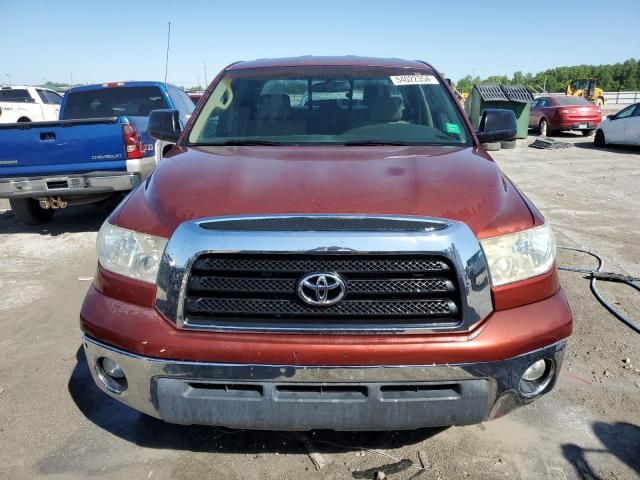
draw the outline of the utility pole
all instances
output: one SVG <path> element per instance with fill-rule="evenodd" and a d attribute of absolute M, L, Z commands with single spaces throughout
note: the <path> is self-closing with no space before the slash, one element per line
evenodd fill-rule
<path fill-rule="evenodd" d="M 204 88 L 206 89 L 208 85 L 207 76 L 207 71 L 206 60 L 203 60 L 204 70 Z"/>

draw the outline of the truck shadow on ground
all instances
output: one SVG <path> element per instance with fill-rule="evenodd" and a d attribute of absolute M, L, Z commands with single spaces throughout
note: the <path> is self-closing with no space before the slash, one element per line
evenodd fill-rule
<path fill-rule="evenodd" d="M 629 145 L 607 145 L 603 147 L 597 146 L 594 143 L 594 136 L 589 136 L 585 137 L 575 132 L 565 131 L 552 133 L 550 139 L 561 142 L 567 142 L 578 148 L 588 149 L 621 154 L 640 153 L 640 147 Z M 537 138 L 537 132 L 531 130 L 528 134 L 534 138 L 528 137 L 527 141 L 527 145 L 530 145 Z"/>
<path fill-rule="evenodd" d="M 604 447 L 603 449 L 583 448 L 575 444 L 566 444 L 562 446 L 563 455 L 574 467 L 577 477 L 584 480 L 598 480 L 602 478 L 596 474 L 587 459 L 587 454 L 597 455 L 608 454 L 615 456 L 618 460 L 626 465 L 634 472 L 640 473 L 640 427 L 629 423 L 620 422 L 613 424 L 601 422 L 595 422 L 592 426 L 593 431 Z"/>
<path fill-rule="evenodd" d="M 40 225 L 26 225 L 17 221 L 11 210 L 0 212 L 0 233 L 30 233 L 53 236 L 57 236 L 66 233 L 97 232 L 104 221 L 113 209 L 113 204 L 108 207 L 96 205 L 86 205 L 88 206 L 74 207 L 56 212 L 51 221 Z"/>
<path fill-rule="evenodd" d="M 305 453 L 305 446 L 290 433 L 274 431 L 249 431 L 203 426 L 189 426 L 170 424 L 140 413 L 108 396 L 95 386 L 81 346 L 76 353 L 77 362 L 68 383 L 68 390 L 77 407 L 88 420 L 110 433 L 139 446 L 149 448 L 185 450 L 195 452 L 248 453 Z M 362 448 L 373 449 L 391 449 L 419 443 L 445 430 L 445 427 L 395 432 L 354 432 L 314 431 L 305 434 L 324 453 L 338 453 L 352 451 L 358 451 Z"/>

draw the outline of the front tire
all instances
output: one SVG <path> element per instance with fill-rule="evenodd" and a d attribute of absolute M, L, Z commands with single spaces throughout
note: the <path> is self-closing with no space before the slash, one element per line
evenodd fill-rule
<path fill-rule="evenodd" d="M 604 133 L 602 130 L 597 130 L 595 134 L 594 143 L 597 147 L 602 147 L 606 146 L 606 141 Z"/>
<path fill-rule="evenodd" d="M 16 220 L 27 225 L 36 225 L 48 222 L 53 217 L 54 211 L 53 209 L 45 209 L 41 208 L 38 201 L 32 198 L 13 198 L 8 200 Z"/>
<path fill-rule="evenodd" d="M 515 149 L 517 144 L 517 142 L 514 138 L 513 140 L 503 141 L 500 142 L 502 150 L 503 149 Z"/>

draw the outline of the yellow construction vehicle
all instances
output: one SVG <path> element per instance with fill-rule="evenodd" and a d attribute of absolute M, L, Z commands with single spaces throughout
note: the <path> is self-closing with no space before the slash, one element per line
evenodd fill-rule
<path fill-rule="evenodd" d="M 598 106 L 602 106 L 605 102 L 603 90 L 597 86 L 597 79 L 593 78 L 579 78 L 571 81 L 566 89 L 566 95 L 575 96 L 579 96 L 587 99 Z"/>

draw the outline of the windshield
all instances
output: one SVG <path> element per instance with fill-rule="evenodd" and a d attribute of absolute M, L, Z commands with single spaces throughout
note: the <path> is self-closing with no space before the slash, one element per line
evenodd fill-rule
<path fill-rule="evenodd" d="M 574 90 L 584 90 L 588 88 L 590 83 L 590 79 L 577 79 L 579 80 L 574 80 L 571 84 L 571 88 Z"/>
<path fill-rule="evenodd" d="M 574 105 L 579 106 L 592 105 L 591 102 L 582 97 L 558 97 L 555 99 L 558 106 L 572 106 Z"/>
<path fill-rule="evenodd" d="M 167 108 L 166 102 L 159 87 L 154 86 L 136 87 L 122 86 L 69 92 L 62 119 L 83 119 L 101 117 L 126 116 L 148 116 L 152 110 Z"/>
<path fill-rule="evenodd" d="M 418 71 L 375 67 L 315 68 L 290 67 L 230 71 L 222 78 L 207 99 L 188 136 L 188 143 L 192 145 L 240 145 L 244 144 L 329 145 L 389 144 L 414 145 L 443 145 L 460 146 L 469 144 L 469 135 L 458 111 L 444 87 L 430 70 Z"/>

